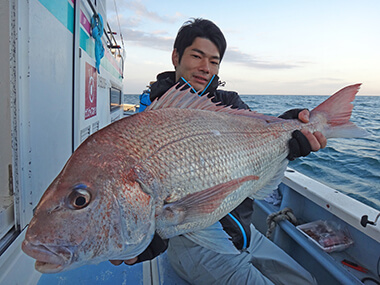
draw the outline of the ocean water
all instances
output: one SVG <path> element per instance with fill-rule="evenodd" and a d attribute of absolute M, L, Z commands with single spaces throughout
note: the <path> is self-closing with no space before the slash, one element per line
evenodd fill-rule
<path fill-rule="evenodd" d="M 380 102 L 380 96 L 357 96 L 354 102 L 354 109 L 352 114 L 351 121 L 368 131 L 369 136 L 364 138 L 346 139 L 329 139 L 326 148 L 317 152 L 313 153 L 306 157 L 297 159 L 289 163 L 290 167 L 318 181 L 342 192 L 376 209 L 380 210 Z M 311 110 L 320 103 L 324 101 L 329 96 L 269 95 L 241 95 L 241 99 L 249 105 L 251 109 L 264 114 L 276 116 L 281 114 L 285 111 L 294 108 L 307 108 Z M 125 103 L 135 104 L 139 104 L 138 95 L 125 95 Z"/>

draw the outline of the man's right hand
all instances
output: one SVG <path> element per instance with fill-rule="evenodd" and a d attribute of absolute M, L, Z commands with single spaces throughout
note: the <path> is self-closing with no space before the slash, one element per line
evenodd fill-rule
<path fill-rule="evenodd" d="M 145 251 L 138 256 L 131 259 L 125 260 L 109 260 L 112 264 L 117 266 L 124 262 L 125 264 L 130 265 L 148 260 L 152 260 L 153 259 L 157 256 L 162 253 L 167 249 L 168 245 L 168 241 L 167 239 L 163 239 L 156 233 L 155 233 L 151 242 L 147 248 L 146 247 Z"/>
<path fill-rule="evenodd" d="M 124 260 L 124 263 L 128 265 L 132 265 L 136 263 L 138 259 L 137 257 L 134 258 L 126 260 Z M 121 265 L 119 264 L 123 263 L 123 260 L 110 260 L 111 263 L 116 266 Z"/>

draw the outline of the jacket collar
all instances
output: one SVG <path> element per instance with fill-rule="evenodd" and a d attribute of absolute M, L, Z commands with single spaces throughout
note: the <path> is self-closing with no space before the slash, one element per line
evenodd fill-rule
<path fill-rule="evenodd" d="M 162 96 L 166 91 L 176 84 L 175 79 L 175 72 L 173 71 L 167 71 L 161 73 L 157 75 L 157 80 L 151 87 L 150 100 L 153 102 L 154 99 L 158 97 L 158 98 Z M 216 90 L 219 85 L 219 78 L 216 74 L 209 83 L 206 88 L 206 90 L 202 91 L 202 95 L 205 94 L 209 93 L 210 94 L 214 94 Z"/>

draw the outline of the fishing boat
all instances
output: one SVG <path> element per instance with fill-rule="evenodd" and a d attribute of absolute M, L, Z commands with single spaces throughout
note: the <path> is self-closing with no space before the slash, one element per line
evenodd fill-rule
<path fill-rule="evenodd" d="M 87 265 L 70 271 L 54 274 L 41 274 L 33 268 L 35 260 L 23 253 L 21 247 L 29 221 L 42 194 L 61 169 L 74 150 L 91 134 L 109 124 L 137 111 L 138 106 L 125 104 L 122 99 L 124 58 L 123 45 L 118 45 L 107 22 L 106 0 L 29 0 L 9 0 L 0 2 L 0 51 L 0 91 L 7 96 L 0 96 L 0 118 L 2 134 L 0 141 L 0 284 L 188 284 L 173 271 L 165 253 L 150 261 L 130 266 L 124 265 L 114 266 L 108 261 L 95 265 Z M 255 200 L 252 221 L 255 227 L 285 251 L 316 277 L 319 284 L 380 284 L 380 224 L 379 211 L 288 167 L 283 179 L 276 192 L 263 200 Z M 100 46 L 104 47 L 104 55 Z"/>

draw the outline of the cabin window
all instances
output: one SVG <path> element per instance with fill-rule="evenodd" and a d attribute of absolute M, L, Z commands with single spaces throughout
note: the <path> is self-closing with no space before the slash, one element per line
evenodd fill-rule
<path fill-rule="evenodd" d="M 112 112 L 120 109 L 121 107 L 121 90 L 114 87 L 111 87 L 110 90 L 110 111 Z"/>

